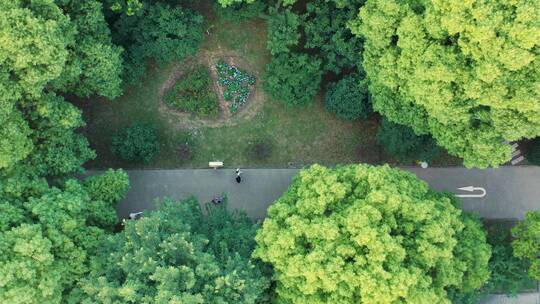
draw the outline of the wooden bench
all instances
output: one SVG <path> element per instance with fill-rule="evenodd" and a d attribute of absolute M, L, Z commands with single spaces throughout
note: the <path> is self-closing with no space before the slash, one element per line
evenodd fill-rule
<path fill-rule="evenodd" d="M 209 167 L 214 168 L 212 169 L 216 169 L 222 167 L 223 167 L 223 162 L 219 161 L 213 161 L 209 162 Z"/>

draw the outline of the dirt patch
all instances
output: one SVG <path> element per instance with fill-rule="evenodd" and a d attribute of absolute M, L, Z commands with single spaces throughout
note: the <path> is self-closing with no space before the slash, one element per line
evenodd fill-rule
<path fill-rule="evenodd" d="M 170 124 L 179 128 L 189 128 L 208 127 L 215 128 L 223 126 L 231 126 L 252 118 L 259 112 L 266 98 L 260 86 L 260 79 L 261 75 L 245 60 L 233 52 L 219 50 L 211 52 L 206 51 L 199 53 L 196 58 L 189 58 L 182 63 L 176 64 L 168 78 L 159 89 L 159 110 L 160 114 L 167 118 Z M 202 64 L 209 68 L 213 84 L 213 88 L 218 97 L 220 106 L 220 114 L 218 118 L 199 118 L 191 114 L 179 112 L 172 109 L 166 105 L 163 98 L 167 91 L 171 89 L 179 78 L 183 77 L 191 68 L 198 64 Z M 215 65 L 220 59 L 231 65 L 237 66 L 241 69 L 246 71 L 256 77 L 256 82 L 252 87 L 246 104 L 235 113 L 231 115 L 228 109 L 228 102 L 224 99 L 222 87 L 218 85 L 218 77 Z"/>

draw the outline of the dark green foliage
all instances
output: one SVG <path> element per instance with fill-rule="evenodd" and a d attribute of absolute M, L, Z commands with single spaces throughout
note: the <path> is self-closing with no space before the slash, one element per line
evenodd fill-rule
<path fill-rule="evenodd" d="M 528 262 L 514 257 L 511 242 L 512 240 L 509 227 L 505 227 L 499 223 L 495 223 L 489 226 L 488 233 L 488 242 L 492 248 L 492 256 L 489 262 L 491 277 L 483 288 L 486 294 L 493 293 L 504 293 L 514 295 L 518 292 L 534 286 L 534 281 L 530 279 L 527 273 L 528 266 Z"/>
<path fill-rule="evenodd" d="M 326 71 L 331 71 L 335 73 L 339 73 L 343 70 L 352 69 L 359 65 L 361 60 L 359 57 L 362 51 L 362 39 L 352 34 L 348 26 L 348 22 L 357 16 L 360 5 L 363 1 L 353 1 L 345 3 L 342 7 L 336 7 L 335 1 L 315 0 L 307 4 L 307 13 L 303 16 L 304 20 L 304 29 L 306 36 L 305 48 L 318 50 L 322 61 L 322 68 Z"/>
<path fill-rule="evenodd" d="M 249 159 L 256 161 L 260 161 L 269 158 L 272 154 L 274 147 L 273 142 L 268 138 L 260 137 L 262 138 L 257 138 L 249 142 L 246 148 L 246 154 Z"/>
<path fill-rule="evenodd" d="M 283 11 L 279 11 L 272 9 L 268 18 L 267 19 L 268 28 L 267 43 L 267 47 L 273 56 L 274 55 L 285 52 L 289 52 L 289 48 L 298 44 L 300 37 L 299 27 L 301 23 L 301 18 L 289 9 Z"/>
<path fill-rule="evenodd" d="M 319 89 L 321 80 L 320 60 L 316 59 L 305 54 L 289 53 L 282 53 L 272 58 L 271 62 L 267 65 L 264 86 L 265 91 L 269 93 L 272 97 L 288 106 L 300 106 L 305 105 L 313 101 L 315 96 Z"/>
<path fill-rule="evenodd" d="M 264 14 L 267 8 L 267 3 L 264 1 L 256 1 L 252 3 L 236 2 L 226 7 L 224 7 L 216 2 L 214 8 L 216 12 L 219 17 L 232 22 L 237 23 L 261 16 Z"/>
<path fill-rule="evenodd" d="M 249 304 L 260 303 L 268 294 L 269 280 L 264 274 L 259 262 L 252 260 L 251 254 L 255 246 L 254 238 L 257 227 L 245 215 L 227 212 L 225 203 L 218 206 L 208 204 L 208 214 L 204 216 L 196 199 L 191 198 L 180 202 L 165 199 L 157 210 L 135 221 L 127 221 L 123 232 L 110 237 L 103 245 L 100 253 L 94 260 L 94 266 L 90 278 L 81 286 L 88 296 L 87 303 L 238 303 Z"/>
<path fill-rule="evenodd" d="M 218 83 L 223 89 L 223 98 L 229 102 L 229 112 L 234 113 L 240 109 L 248 100 L 249 95 L 253 85 L 255 84 L 256 78 L 253 76 L 235 66 L 229 65 L 221 60 L 216 65 L 218 76 Z"/>
<path fill-rule="evenodd" d="M 402 125 L 396 124 L 386 119 L 383 119 L 379 127 L 377 135 L 377 141 L 384 147 L 384 152 L 402 162 L 425 161 L 429 161 L 436 157 L 441 153 L 441 149 L 437 146 L 435 142 L 430 136 L 425 135 L 417 136 L 411 128 Z"/>
<path fill-rule="evenodd" d="M 331 83 L 328 88 L 325 97 L 326 107 L 327 111 L 334 113 L 339 117 L 348 120 L 354 120 L 360 118 L 367 118 L 372 112 L 371 106 L 369 103 L 369 93 L 367 87 L 367 82 L 365 79 L 361 79 L 358 74 L 351 74 L 335 83 Z"/>
<path fill-rule="evenodd" d="M 540 166 L 540 137 L 537 137 L 529 142 L 527 145 L 527 154 L 526 152 L 527 160 L 532 164 Z"/>
<path fill-rule="evenodd" d="M 129 161 L 149 163 L 160 151 L 160 142 L 156 130 L 153 126 L 146 124 L 135 124 L 121 130 L 113 136 L 111 150 L 115 154 L 124 160 Z"/>
<path fill-rule="evenodd" d="M 153 58 L 160 64 L 165 64 L 174 61 L 181 61 L 187 56 L 195 54 L 202 39 L 202 27 L 203 17 L 192 10 L 176 6 L 171 8 L 168 4 L 157 3 L 153 4 L 145 4 L 144 8 L 139 10 L 132 16 L 122 14 L 116 24 L 115 40 L 126 49 L 125 53 L 125 77 L 129 83 L 136 83 L 145 71 L 145 63 L 147 59 Z"/>
<path fill-rule="evenodd" d="M 212 89 L 211 83 L 212 83 L 208 69 L 203 65 L 198 65 L 184 77 L 178 80 L 174 87 L 168 92 L 164 99 L 167 104 L 177 110 L 203 116 L 216 116 L 219 111 L 219 105 L 216 94 Z"/>

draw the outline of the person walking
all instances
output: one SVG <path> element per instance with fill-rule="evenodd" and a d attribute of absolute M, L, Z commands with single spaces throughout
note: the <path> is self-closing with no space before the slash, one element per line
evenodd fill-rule
<path fill-rule="evenodd" d="M 237 168 L 236 171 L 236 181 L 237 183 L 241 183 L 242 179 L 241 177 L 242 171 L 240 171 L 240 168 Z"/>

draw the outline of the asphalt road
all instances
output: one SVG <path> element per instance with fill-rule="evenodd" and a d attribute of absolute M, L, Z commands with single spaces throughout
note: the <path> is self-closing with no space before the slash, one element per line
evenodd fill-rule
<path fill-rule="evenodd" d="M 179 200 L 194 194 L 202 202 L 209 202 L 214 195 L 226 194 L 229 198 L 229 207 L 243 209 L 253 218 L 259 219 L 265 217 L 267 207 L 287 189 L 292 177 L 299 171 L 295 169 L 243 169 L 242 183 L 236 184 L 234 170 L 230 169 L 199 169 L 195 170 L 129 170 L 131 188 L 126 197 L 118 206 L 118 212 L 121 217 L 127 217 L 130 212 L 140 211 L 155 208 L 154 199 L 166 196 Z M 540 209 L 540 167 L 518 166 L 484 170 L 457 168 L 402 168 L 413 172 L 435 189 L 450 191 L 460 195 L 472 195 L 481 196 L 484 191 L 480 189 L 470 192 L 457 190 L 461 187 L 473 186 L 485 189 L 485 195 L 481 197 L 463 197 L 462 209 L 479 213 L 481 217 L 492 219 L 522 219 L 526 211 Z"/>

